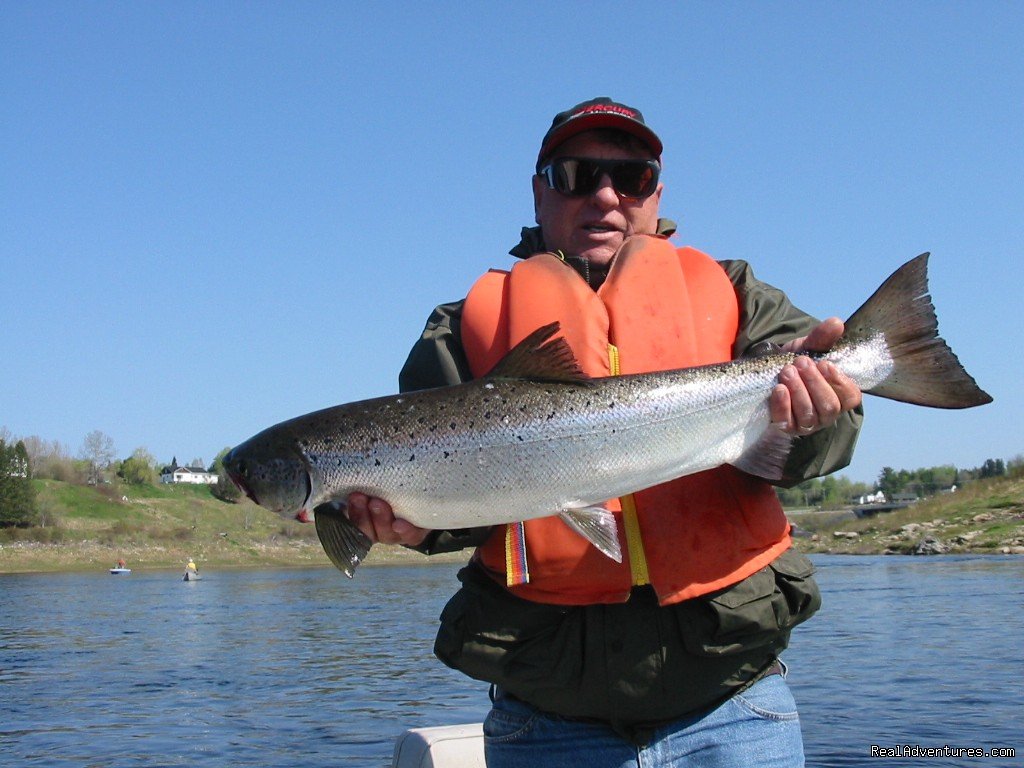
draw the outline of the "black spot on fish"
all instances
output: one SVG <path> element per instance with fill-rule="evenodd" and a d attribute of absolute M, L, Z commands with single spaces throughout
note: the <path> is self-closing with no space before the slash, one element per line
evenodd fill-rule
<path fill-rule="evenodd" d="M 454 421 L 450 423 L 450 428 L 454 431 L 457 427 L 456 421 L 455 423 Z"/>
<path fill-rule="evenodd" d="M 374 464 L 376 466 L 381 466 L 381 462 L 379 459 L 375 459 Z M 339 463 L 340 465 L 340 460 Z"/>
<path fill-rule="evenodd" d="M 409 460 L 411 462 L 415 460 L 415 454 L 411 454 Z"/>
<path fill-rule="evenodd" d="M 449 458 L 451 454 L 448 451 L 444 451 L 444 458 Z"/>

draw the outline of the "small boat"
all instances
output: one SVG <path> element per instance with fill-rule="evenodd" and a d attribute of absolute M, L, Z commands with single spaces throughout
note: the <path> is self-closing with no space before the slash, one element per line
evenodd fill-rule
<path fill-rule="evenodd" d="M 481 723 L 409 729 L 396 740 L 391 768 L 484 768 L 483 732 Z"/>
<path fill-rule="evenodd" d="M 125 567 L 113 567 L 109 569 L 109 573 L 113 575 L 120 575 L 129 574 L 133 571 L 129 568 Z"/>
<path fill-rule="evenodd" d="M 184 581 L 194 581 L 201 580 L 201 577 L 198 571 L 186 571 L 181 579 Z"/>

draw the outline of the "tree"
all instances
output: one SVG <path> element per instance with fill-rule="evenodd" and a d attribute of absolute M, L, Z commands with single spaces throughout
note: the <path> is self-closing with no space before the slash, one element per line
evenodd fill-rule
<path fill-rule="evenodd" d="M 31 463 L 24 443 L 19 441 L 14 445 L 8 445 L 5 440 L 0 439 L 0 527 L 15 526 L 27 526 L 37 524 L 39 516 L 36 501 L 35 490 L 31 481 Z"/>
<path fill-rule="evenodd" d="M 81 484 L 86 481 L 85 461 L 73 459 L 65 446 L 58 441 L 48 441 L 34 435 L 21 438 L 26 448 L 32 468 L 32 474 L 35 479 L 50 479 Z"/>
<path fill-rule="evenodd" d="M 1005 462 L 1001 459 L 994 459 L 989 458 L 984 463 L 981 469 L 980 476 L 982 478 L 996 477 L 1006 475 Z"/>
<path fill-rule="evenodd" d="M 218 478 L 216 483 L 211 486 L 211 494 L 215 497 L 223 501 L 230 503 L 235 503 L 240 499 L 241 495 L 240 491 L 228 477 L 223 465 L 223 459 L 231 449 L 225 447 L 216 457 L 209 470 L 216 474 Z"/>
<path fill-rule="evenodd" d="M 130 485 L 139 485 L 154 484 L 156 479 L 156 472 L 154 466 L 155 461 L 151 454 L 143 447 L 135 449 L 130 457 L 122 462 L 117 475 Z"/>
<path fill-rule="evenodd" d="M 94 430 L 85 437 L 80 454 L 81 458 L 88 462 L 89 470 L 88 483 L 93 484 L 99 483 L 102 478 L 102 471 L 108 469 L 116 457 L 116 453 L 113 439 L 99 430 Z"/>
<path fill-rule="evenodd" d="M 878 488 L 885 496 L 887 500 L 891 500 L 895 494 L 902 490 L 902 484 L 899 479 L 898 474 L 892 467 L 884 467 L 879 475 L 878 484 Z"/>

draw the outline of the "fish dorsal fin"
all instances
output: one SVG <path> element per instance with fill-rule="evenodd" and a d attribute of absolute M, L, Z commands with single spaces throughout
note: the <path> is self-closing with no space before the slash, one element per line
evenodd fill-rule
<path fill-rule="evenodd" d="M 568 383 L 586 383 L 591 379 L 581 368 L 566 340 L 562 337 L 552 338 L 560 329 L 560 323 L 554 322 L 538 328 L 513 347 L 494 367 L 485 378 L 522 379 Z"/>

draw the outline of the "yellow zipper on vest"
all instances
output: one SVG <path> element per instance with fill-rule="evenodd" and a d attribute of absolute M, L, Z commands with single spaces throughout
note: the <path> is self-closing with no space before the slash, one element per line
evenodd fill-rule
<path fill-rule="evenodd" d="M 649 573 L 641 535 L 634 496 L 630 494 L 620 498 L 625 533 L 630 566 L 632 585 L 637 586 L 650 584 Z M 620 374 L 620 366 L 619 353 L 617 347 L 609 343 L 608 348 L 610 374 L 614 376 Z"/>

